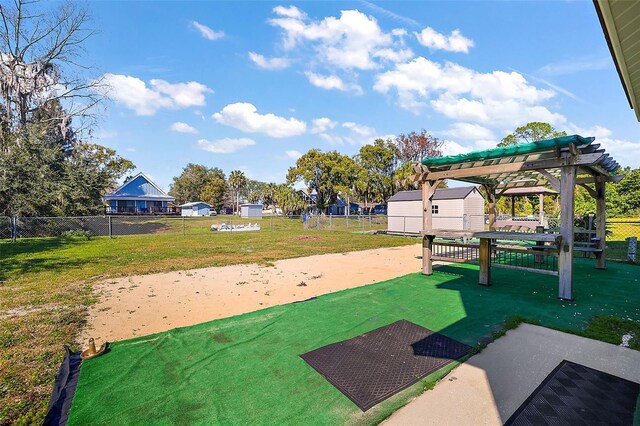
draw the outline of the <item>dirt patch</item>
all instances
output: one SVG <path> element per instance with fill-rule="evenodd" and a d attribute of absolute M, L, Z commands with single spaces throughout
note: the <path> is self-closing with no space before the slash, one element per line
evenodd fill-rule
<path fill-rule="evenodd" d="M 414 257 L 422 250 L 419 244 L 398 248 L 386 248 L 354 252 L 322 255 L 276 261 L 269 267 L 256 264 L 234 265 L 112 279 L 94 286 L 100 300 L 89 309 L 89 324 L 80 337 L 80 343 L 84 345 L 90 336 L 99 340 L 117 341 L 240 314 L 276 305 L 304 300 L 328 293 L 378 282 L 419 271 L 422 263 Z"/>
<path fill-rule="evenodd" d="M 293 237 L 297 240 L 307 240 L 314 241 L 321 240 L 321 237 L 319 236 L 307 235 L 299 235 L 295 237 Z"/>

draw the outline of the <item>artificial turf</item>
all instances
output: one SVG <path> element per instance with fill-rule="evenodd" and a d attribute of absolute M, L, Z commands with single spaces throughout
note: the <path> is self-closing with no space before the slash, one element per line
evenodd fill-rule
<path fill-rule="evenodd" d="M 640 268 L 632 265 L 610 263 L 605 271 L 593 269 L 593 261 L 576 260 L 574 275 L 574 302 L 562 302 L 557 299 L 557 277 L 495 268 L 492 272 L 493 287 L 477 286 L 478 266 L 456 265 L 439 267 L 431 277 L 413 274 L 380 283 L 321 296 L 313 300 L 274 307 L 247 314 L 114 343 L 109 354 L 83 363 L 68 424 L 317 424 L 374 423 L 384 418 L 422 390 L 424 384 L 419 383 L 364 413 L 298 356 L 325 345 L 350 338 L 401 319 L 405 319 L 471 345 L 486 341 L 510 317 L 518 315 L 546 326 L 572 330 L 583 330 L 591 318 L 598 315 L 614 315 L 623 319 L 640 320 Z M 426 379 L 431 380 L 441 377 L 447 372 L 445 368 Z"/>

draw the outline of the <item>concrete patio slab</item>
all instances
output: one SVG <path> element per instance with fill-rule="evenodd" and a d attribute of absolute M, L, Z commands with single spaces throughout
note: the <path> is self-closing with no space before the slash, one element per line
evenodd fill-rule
<path fill-rule="evenodd" d="M 634 350 L 533 325 L 523 324 L 491 344 L 479 354 L 474 356 L 454 370 L 431 391 L 427 391 L 393 414 L 384 425 L 502 425 L 561 361 L 566 359 L 629 380 L 640 383 L 640 352 Z"/>

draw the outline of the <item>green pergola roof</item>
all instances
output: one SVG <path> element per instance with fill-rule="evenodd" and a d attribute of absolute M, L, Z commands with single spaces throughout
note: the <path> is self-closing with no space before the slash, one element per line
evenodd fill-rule
<path fill-rule="evenodd" d="M 443 157 L 426 157 L 422 160 L 422 164 L 426 166 L 440 166 L 452 164 L 479 161 L 512 156 L 522 155 L 565 148 L 572 144 L 578 147 L 589 145 L 593 140 L 593 138 L 587 138 L 577 135 L 572 135 L 547 140 L 543 140 L 531 143 L 508 146 L 462 154 Z"/>

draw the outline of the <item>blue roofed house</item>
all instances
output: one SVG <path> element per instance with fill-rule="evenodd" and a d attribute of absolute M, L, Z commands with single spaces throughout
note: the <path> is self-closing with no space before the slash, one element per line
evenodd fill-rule
<path fill-rule="evenodd" d="M 147 177 L 142 173 L 140 173 L 127 181 L 113 192 L 109 194 L 105 194 L 103 198 L 107 205 L 106 210 L 107 214 L 178 214 L 180 210 L 171 204 L 175 201 L 174 197 L 168 195 Z"/>
<path fill-rule="evenodd" d="M 336 202 L 327 207 L 323 213 L 329 215 L 333 215 L 342 216 L 346 214 L 346 202 L 339 197 L 338 196 Z M 357 203 L 350 202 L 349 205 L 350 205 L 349 214 L 358 214 L 360 207 Z M 310 194 L 306 195 L 311 201 L 314 208 L 317 198 L 317 194 L 315 191 Z"/>

